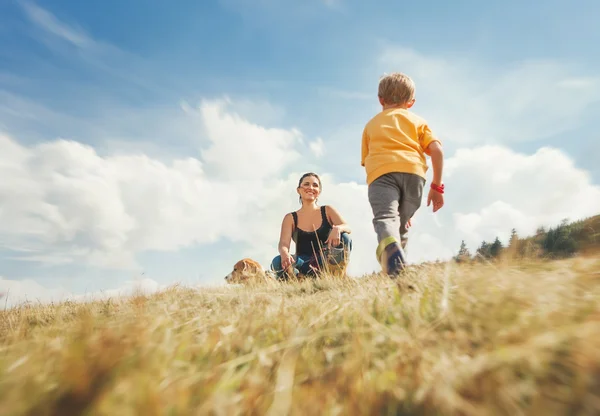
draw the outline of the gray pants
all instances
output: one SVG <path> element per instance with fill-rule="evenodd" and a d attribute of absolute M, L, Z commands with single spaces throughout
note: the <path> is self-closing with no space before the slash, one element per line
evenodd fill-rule
<path fill-rule="evenodd" d="M 392 243 L 399 243 L 403 250 L 406 246 L 408 238 L 406 224 L 421 206 L 425 179 L 415 174 L 395 172 L 382 175 L 370 184 L 368 188 L 368 197 L 373 213 L 373 224 L 378 240 L 377 254 L 378 262 L 385 247 Z"/>

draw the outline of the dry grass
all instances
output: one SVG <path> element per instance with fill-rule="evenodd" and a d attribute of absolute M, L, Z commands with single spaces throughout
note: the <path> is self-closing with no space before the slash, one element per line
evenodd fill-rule
<path fill-rule="evenodd" d="M 0 415 L 178 415 L 197 414 L 220 415 L 254 414 L 281 415 L 591 415 L 600 413 L 600 260 L 580 258 L 561 262 L 502 265 L 434 265 L 418 267 L 409 272 L 401 285 L 376 275 L 348 281 L 321 280 L 265 287 L 188 290 L 177 288 L 152 296 L 84 304 L 67 303 L 0 311 Z"/>

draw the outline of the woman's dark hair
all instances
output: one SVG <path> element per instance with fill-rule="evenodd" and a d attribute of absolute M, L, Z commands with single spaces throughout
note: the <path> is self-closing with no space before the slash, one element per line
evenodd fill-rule
<path fill-rule="evenodd" d="M 311 172 L 306 172 L 308 173 L 303 174 L 300 179 L 298 183 L 298 188 L 300 188 L 302 183 L 303 179 L 310 176 L 314 176 L 317 180 L 319 184 L 319 187 L 322 191 L 322 186 L 320 177 L 315 173 Z M 301 197 L 299 195 L 299 202 L 302 203 Z"/>

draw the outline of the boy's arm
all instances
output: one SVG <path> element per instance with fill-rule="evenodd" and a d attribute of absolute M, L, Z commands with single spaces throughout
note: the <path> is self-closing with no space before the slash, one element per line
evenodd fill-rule
<path fill-rule="evenodd" d="M 365 167 L 365 160 L 368 154 L 368 147 L 369 141 L 368 136 L 366 132 L 366 127 L 363 131 L 362 140 L 361 162 L 361 166 Z"/>
<path fill-rule="evenodd" d="M 432 183 L 432 187 L 429 192 L 427 200 L 427 206 L 430 206 L 433 201 L 433 212 L 435 212 L 442 208 L 444 204 L 443 187 L 440 192 L 439 187 L 443 186 L 442 176 L 443 172 L 443 160 L 444 156 L 442 147 L 439 141 L 435 140 L 430 143 L 427 149 L 432 161 L 433 174 Z"/>
<path fill-rule="evenodd" d="M 442 147 L 439 141 L 432 141 L 428 147 L 428 152 L 431 158 L 432 164 L 433 174 L 432 183 L 439 186 L 442 185 L 443 166 L 444 162 L 444 156 Z"/>
<path fill-rule="evenodd" d="M 441 142 L 431 130 L 427 124 L 423 123 L 420 127 L 419 132 L 419 138 L 420 144 L 424 150 L 424 153 L 430 156 L 432 161 L 433 175 L 433 184 L 438 185 L 442 185 L 443 161 L 443 151 Z"/>

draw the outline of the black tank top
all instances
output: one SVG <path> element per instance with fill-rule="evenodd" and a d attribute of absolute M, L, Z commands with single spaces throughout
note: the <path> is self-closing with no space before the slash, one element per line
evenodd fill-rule
<path fill-rule="evenodd" d="M 292 238 L 296 245 L 296 255 L 303 255 L 313 256 L 316 252 L 316 254 L 320 253 L 321 249 L 325 247 L 325 243 L 331 231 L 332 227 L 327 218 L 325 205 L 321 209 L 322 225 L 315 231 L 305 231 L 297 227 L 298 219 L 296 212 L 291 212 L 294 220 L 294 229 L 292 234 Z"/>

